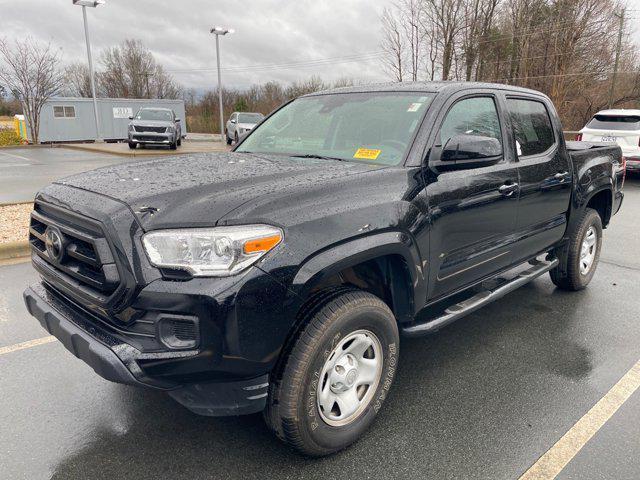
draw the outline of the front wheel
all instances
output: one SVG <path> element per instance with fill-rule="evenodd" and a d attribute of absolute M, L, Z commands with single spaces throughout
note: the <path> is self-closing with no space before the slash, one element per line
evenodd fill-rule
<path fill-rule="evenodd" d="M 128 142 L 128 145 L 130 149 L 136 149 L 137 144 L 133 142 Z"/>
<path fill-rule="evenodd" d="M 595 273 L 598 264 L 601 248 L 603 231 L 601 218 L 597 211 L 587 208 L 580 219 L 570 233 L 569 243 L 562 251 L 559 259 L 561 265 L 566 262 L 566 267 L 563 272 L 560 266 L 550 271 L 551 279 L 556 286 L 562 289 L 574 291 L 583 289 L 589 284 Z"/>
<path fill-rule="evenodd" d="M 323 456 L 339 451 L 356 441 L 372 423 L 388 394 L 397 368 L 399 335 L 396 320 L 387 305 L 374 295 L 358 290 L 341 290 L 328 295 L 310 309 L 296 339 L 292 341 L 278 369 L 272 376 L 265 418 L 272 430 L 283 440 L 302 453 L 312 456 Z"/>

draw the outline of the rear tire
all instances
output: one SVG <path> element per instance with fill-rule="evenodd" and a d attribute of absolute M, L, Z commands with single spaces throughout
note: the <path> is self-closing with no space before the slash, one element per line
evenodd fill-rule
<path fill-rule="evenodd" d="M 311 456 L 324 456 L 345 448 L 357 440 L 373 422 L 387 396 L 397 368 L 399 335 L 396 321 L 388 306 L 374 295 L 358 290 L 343 289 L 330 292 L 311 303 L 296 336 L 289 343 L 277 369 L 272 373 L 267 406 L 264 414 L 266 422 L 276 435 L 301 453 Z"/>
<path fill-rule="evenodd" d="M 558 266 L 550 271 L 551 280 L 557 287 L 565 290 L 574 291 L 583 289 L 589 284 L 595 273 L 600 255 L 603 231 L 601 218 L 595 210 L 588 208 L 584 212 L 581 219 L 577 222 L 570 234 L 569 243 L 562 251 L 560 255 L 560 265 L 566 262 L 566 271 L 562 272 Z"/>

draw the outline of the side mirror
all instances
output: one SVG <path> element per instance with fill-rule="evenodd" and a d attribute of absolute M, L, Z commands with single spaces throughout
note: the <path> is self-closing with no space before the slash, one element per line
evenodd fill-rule
<path fill-rule="evenodd" d="M 476 168 L 493 164 L 500 160 L 502 156 L 502 146 L 499 140 L 495 138 L 483 136 L 466 134 L 459 134 L 450 138 L 442 148 L 433 148 L 429 160 L 430 165 L 439 170 L 453 170 L 469 168 Z"/>
<path fill-rule="evenodd" d="M 180 118 L 175 118 L 175 122 L 177 123 L 181 121 Z"/>
<path fill-rule="evenodd" d="M 135 118 L 133 116 L 129 116 L 128 118 L 129 120 L 133 120 Z"/>
<path fill-rule="evenodd" d="M 233 124 L 235 124 L 238 122 L 234 119 L 232 119 L 229 121 Z"/>

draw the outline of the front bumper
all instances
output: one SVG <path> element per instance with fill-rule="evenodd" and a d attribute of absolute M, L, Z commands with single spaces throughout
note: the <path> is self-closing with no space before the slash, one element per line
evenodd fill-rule
<path fill-rule="evenodd" d="M 133 143 L 156 144 L 169 144 L 173 142 L 174 136 L 174 132 L 168 133 L 142 132 L 129 132 L 129 142 Z"/>
<path fill-rule="evenodd" d="M 109 381 L 167 391 L 174 399 L 195 413 L 202 415 L 217 416 L 248 414 L 262 411 L 266 404 L 268 381 L 268 373 L 254 378 L 227 381 L 205 381 L 183 384 L 162 378 L 153 378 L 147 375 L 141 367 L 139 362 L 154 357 L 159 360 L 170 361 L 172 356 L 179 357 L 192 354 L 188 352 L 154 353 L 146 354 L 123 342 L 95 323 L 87 321 L 88 313 L 84 316 L 71 306 L 66 304 L 41 284 L 36 284 L 26 289 L 23 294 L 27 309 L 51 335 L 55 336 L 68 350 L 91 367 L 96 373 Z"/>

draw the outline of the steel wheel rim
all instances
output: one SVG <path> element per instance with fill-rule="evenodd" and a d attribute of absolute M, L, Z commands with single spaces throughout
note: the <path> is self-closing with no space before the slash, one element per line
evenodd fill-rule
<path fill-rule="evenodd" d="M 580 256 L 580 271 L 582 275 L 588 274 L 593 265 L 596 254 L 597 244 L 597 233 L 594 227 L 591 225 L 585 234 L 581 247 Z"/>
<path fill-rule="evenodd" d="M 332 426 L 342 426 L 350 424 L 359 417 L 370 403 L 380 382 L 384 358 L 381 344 L 377 336 L 369 330 L 357 330 L 348 335 L 332 350 L 324 364 L 320 374 L 316 397 L 319 414 L 325 423 Z"/>

